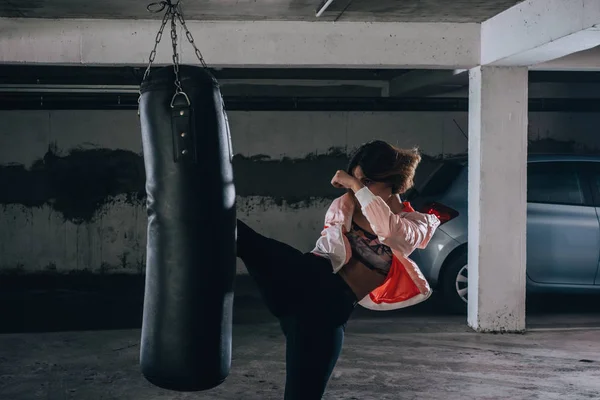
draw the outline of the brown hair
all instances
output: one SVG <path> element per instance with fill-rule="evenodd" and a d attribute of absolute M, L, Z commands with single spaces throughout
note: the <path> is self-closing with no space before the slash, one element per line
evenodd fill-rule
<path fill-rule="evenodd" d="M 414 184 L 413 181 L 417 167 L 421 160 L 421 157 L 417 148 L 409 149 L 402 149 L 391 145 L 383 141 L 375 140 L 364 144 L 355 151 L 350 160 L 347 172 L 351 175 L 355 167 L 360 166 L 363 172 L 367 178 L 377 182 L 383 182 L 391 184 L 393 194 L 402 194 L 409 190 Z"/>

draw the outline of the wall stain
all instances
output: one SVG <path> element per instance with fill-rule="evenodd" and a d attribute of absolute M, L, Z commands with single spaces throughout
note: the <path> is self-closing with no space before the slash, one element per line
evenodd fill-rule
<path fill-rule="evenodd" d="M 28 169 L 21 165 L 8 164 L 0 166 L 0 205 L 17 204 L 30 208 L 47 205 L 62 215 L 64 219 L 77 224 L 93 222 L 103 207 L 115 203 L 117 196 L 124 197 L 127 204 L 144 207 L 146 198 L 144 162 L 142 155 L 127 150 L 103 149 L 74 149 L 61 156 L 55 145 L 51 145 L 45 155 Z M 264 202 L 297 209 L 311 206 L 316 201 L 335 198 L 344 192 L 331 186 L 330 181 L 336 170 L 346 168 L 349 158 L 344 148 L 332 147 L 322 154 L 312 153 L 302 158 L 284 157 L 278 160 L 265 155 L 244 156 L 239 154 L 233 157 L 234 174 L 237 194 L 241 198 L 253 196 L 265 197 Z M 529 152 L 600 153 L 598 149 L 588 147 L 576 142 L 550 139 L 529 140 Z M 422 173 L 427 169 L 428 161 L 438 158 L 423 154 Z M 132 262 L 128 259 L 124 264 Z"/>
<path fill-rule="evenodd" d="M 285 204 L 292 207 L 299 208 L 309 205 L 314 198 L 334 198 L 341 195 L 342 191 L 331 186 L 331 179 L 337 170 L 346 168 L 349 158 L 340 148 L 332 148 L 322 154 L 312 153 L 303 158 L 294 159 L 287 157 L 279 159 L 273 159 L 264 155 L 258 155 L 247 157 L 240 155 L 235 155 L 233 160 L 236 191 L 239 196 L 261 196 L 266 197 L 273 201 L 279 206 Z"/>
<path fill-rule="evenodd" d="M 146 198 L 144 161 L 142 155 L 126 150 L 100 149 L 77 149 L 69 151 L 66 155 L 61 155 L 55 146 L 50 146 L 46 154 L 28 169 L 21 165 L 0 165 L 0 187 L 9 189 L 0 191 L 0 205 L 19 204 L 29 208 L 49 206 L 55 211 L 61 213 L 65 220 L 78 224 L 93 222 L 98 216 L 100 209 L 115 202 L 115 196 L 124 195 L 128 204 L 144 207 Z M 247 157 L 235 155 L 233 161 L 237 195 L 241 197 L 252 196 L 262 196 L 270 198 L 278 205 L 286 204 L 291 207 L 300 208 L 309 206 L 315 198 L 334 198 L 343 192 L 331 186 L 330 180 L 336 170 L 345 168 L 349 158 L 340 148 L 333 148 L 322 154 L 311 154 L 299 159 L 288 158 L 274 159 L 264 155 Z"/>
<path fill-rule="evenodd" d="M 128 266 L 128 257 L 129 253 L 127 251 L 119 256 L 120 263 L 120 267 L 125 270 Z"/>
<path fill-rule="evenodd" d="M 27 169 L 22 165 L 0 165 L 0 187 L 7 189 L 0 191 L 0 204 L 21 204 L 27 207 L 40 207 L 48 204 L 56 211 L 61 213 L 65 219 L 78 224 L 92 221 L 98 209 L 108 203 L 117 195 L 126 195 L 127 203 L 140 204 L 145 199 L 145 178 L 143 160 L 141 156 L 131 151 L 106 149 L 74 149 L 64 156 L 57 155 L 56 146 L 50 146 L 43 158 L 35 161 L 31 168 Z"/>
<path fill-rule="evenodd" d="M 57 266 L 54 262 L 50 262 L 45 268 L 46 271 L 52 272 L 56 272 L 57 270 Z"/>

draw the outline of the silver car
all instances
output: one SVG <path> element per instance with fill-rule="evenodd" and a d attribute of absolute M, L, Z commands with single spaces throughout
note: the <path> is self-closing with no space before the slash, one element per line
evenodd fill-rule
<path fill-rule="evenodd" d="M 528 160 L 527 225 L 527 288 L 528 292 L 563 293 L 600 293 L 599 259 L 600 255 L 600 157 L 571 155 L 531 155 Z M 437 214 L 442 222 L 427 249 L 415 251 L 411 256 L 418 264 L 433 287 L 442 292 L 449 311 L 465 313 L 468 299 L 467 292 L 468 265 L 467 260 L 467 192 L 468 175 L 467 156 L 440 160 L 424 160 L 415 178 L 415 187 L 406 196 L 416 210 Z"/>

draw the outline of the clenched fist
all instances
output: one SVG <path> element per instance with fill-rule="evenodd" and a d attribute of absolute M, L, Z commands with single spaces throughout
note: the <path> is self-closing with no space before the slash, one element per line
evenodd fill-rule
<path fill-rule="evenodd" d="M 351 189 L 355 191 L 359 190 L 362 186 L 359 180 L 342 170 L 338 170 L 334 176 L 331 181 L 332 186 L 338 188 L 342 188 Z"/>

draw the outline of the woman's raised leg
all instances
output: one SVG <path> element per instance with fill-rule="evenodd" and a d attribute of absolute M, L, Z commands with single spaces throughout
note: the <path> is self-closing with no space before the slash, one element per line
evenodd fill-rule
<path fill-rule="evenodd" d="M 288 313 L 298 299 L 301 287 L 298 274 L 302 264 L 306 262 L 306 258 L 302 252 L 286 244 L 259 234 L 243 222 L 238 219 L 237 224 L 237 256 L 242 259 L 249 273 L 255 281 L 270 311 L 278 318 Z"/>

